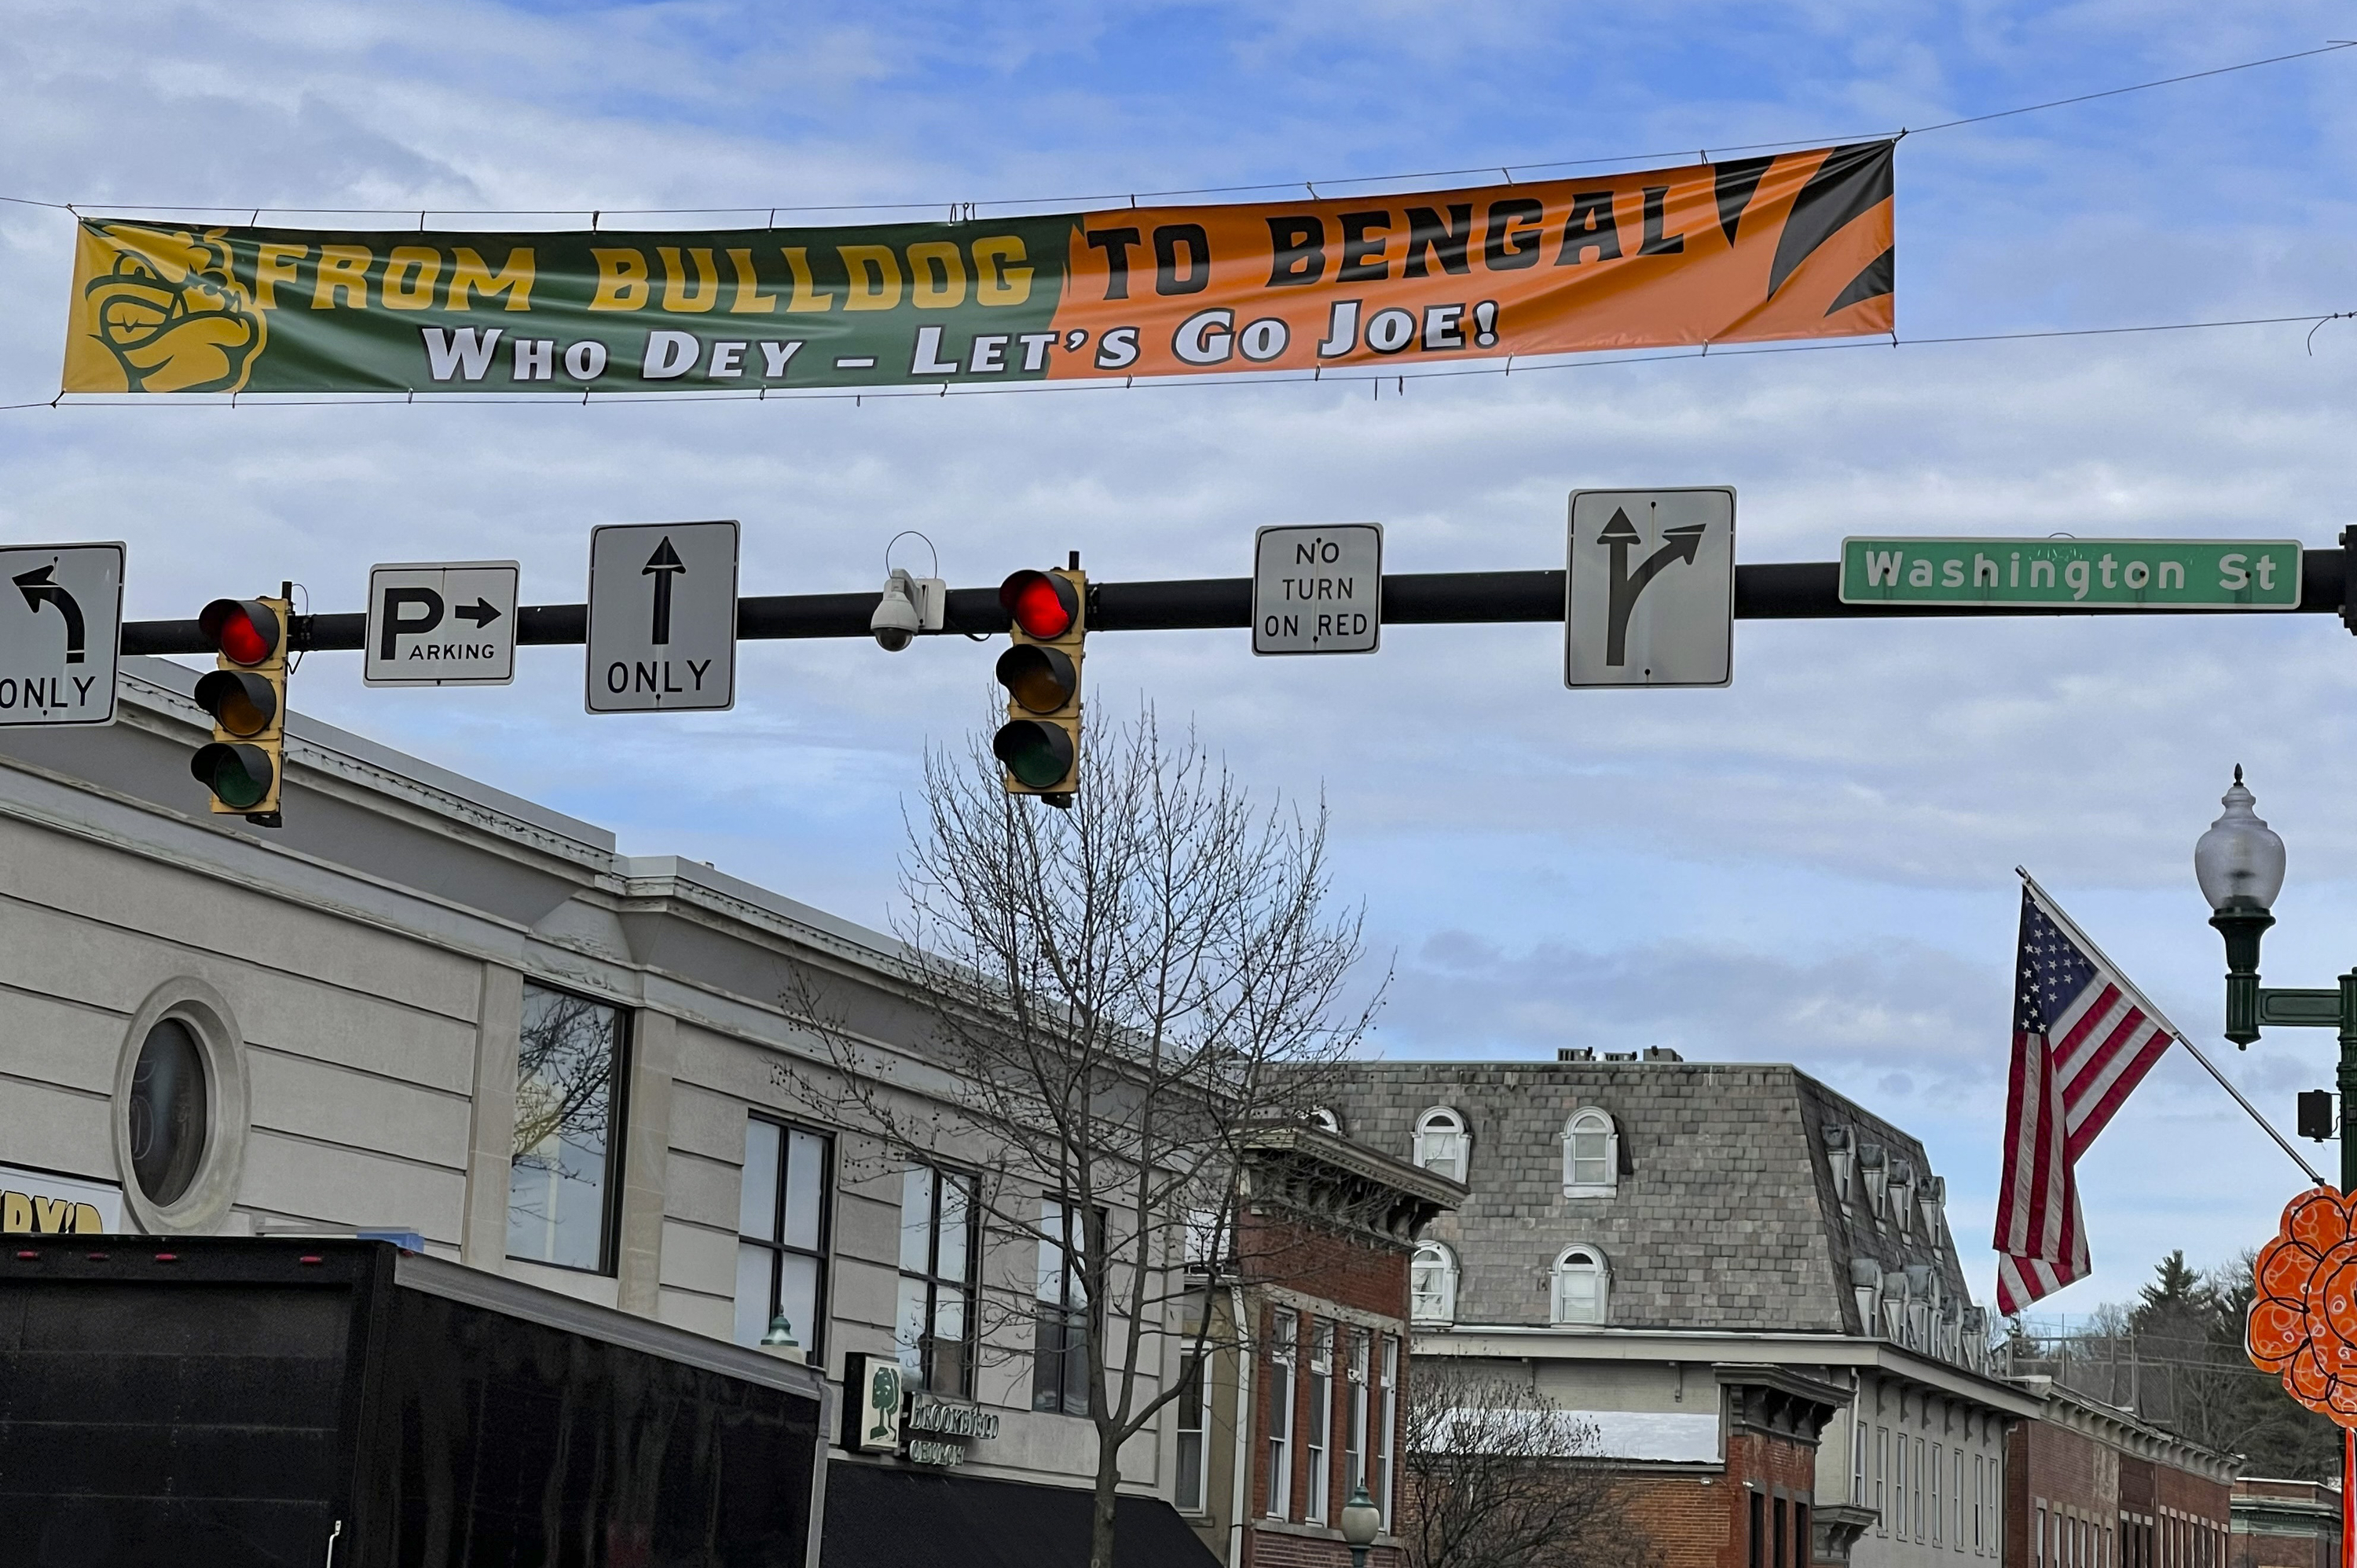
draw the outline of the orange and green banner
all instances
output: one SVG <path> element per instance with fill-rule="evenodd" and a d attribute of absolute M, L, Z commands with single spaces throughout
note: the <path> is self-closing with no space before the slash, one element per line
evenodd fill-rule
<path fill-rule="evenodd" d="M 79 236 L 63 382 L 69 393 L 650 392 L 894 387 L 1378 369 L 1386 374 L 1455 360 L 1889 333 L 1894 325 L 1893 142 L 1878 142 L 1635 173 L 1374 197 L 837 227 L 673 231 L 345 231 L 85 219 Z"/>

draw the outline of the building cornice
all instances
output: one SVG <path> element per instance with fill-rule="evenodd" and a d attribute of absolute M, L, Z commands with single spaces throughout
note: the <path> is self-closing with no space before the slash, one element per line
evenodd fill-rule
<path fill-rule="evenodd" d="M 2016 1418 L 2029 1419 L 2043 1413 L 2044 1402 L 2014 1386 L 1909 1350 L 1887 1341 L 1835 1334 L 1470 1325 L 1442 1330 L 1418 1328 L 1413 1348 L 1417 1355 L 1544 1360 L 1719 1362 L 1736 1360 L 1770 1361 L 1794 1365 L 1874 1369 Z"/>

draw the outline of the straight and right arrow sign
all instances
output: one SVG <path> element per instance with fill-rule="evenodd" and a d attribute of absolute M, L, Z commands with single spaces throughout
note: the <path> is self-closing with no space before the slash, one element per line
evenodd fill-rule
<path fill-rule="evenodd" d="M 1641 491 L 1578 490 L 1571 496 L 1566 605 L 1566 684 L 1570 687 L 1722 686 L 1730 683 L 1734 575 L 1734 491 L 1727 487 Z"/>

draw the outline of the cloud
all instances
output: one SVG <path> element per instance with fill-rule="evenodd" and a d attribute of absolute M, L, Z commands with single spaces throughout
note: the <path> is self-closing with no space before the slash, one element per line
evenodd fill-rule
<path fill-rule="evenodd" d="M 2218 956 L 2184 866 L 2233 762 L 2247 764 L 2295 866 L 2269 969 L 2320 983 L 2357 904 L 2357 845 L 2346 810 L 2357 649 L 2332 617 L 1743 624 L 1727 692 L 1566 693 L 1558 626 L 1392 627 L 1372 658 L 1254 660 L 1241 633 L 1108 635 L 1090 648 L 1091 723 L 1114 722 L 1145 698 L 1198 729 L 1257 790 L 1331 804 L 1339 887 L 1401 958 L 1383 1043 L 1436 1054 L 1622 1042 L 1799 1061 L 1931 1138 L 1964 1206 L 1993 1161 L 2017 863 L 2033 868 L 2190 1029 L 2215 1025 Z M 0 413 L 5 537 L 126 539 L 130 614 L 161 618 L 294 576 L 320 609 L 357 608 L 371 561 L 516 557 L 532 602 L 577 600 L 595 522 L 741 517 L 748 593 L 837 592 L 878 585 L 888 538 L 921 529 L 960 586 L 1078 550 L 1108 580 L 1241 575 L 1259 523 L 1378 519 L 1403 572 L 1558 566 L 1566 492 L 1603 485 L 1734 483 L 1743 560 L 1827 560 L 1847 532 L 2291 536 L 2329 546 L 2348 517 L 2357 337 L 2342 323 L 2303 351 L 2304 328 L 1697 359 L 1372 387 L 1291 386 L 763 405 L 24 410 Z M 0 43 L 0 192 L 63 200 L 576 209 L 924 201 L 1321 178 L 1896 128 L 2309 46 L 2337 13 L 2317 3 L 2233 15 L 2184 1 L 2067 6 L 1514 5 L 1077 6 L 352 4 L 340 0 L 24 0 Z M 2352 59 L 2333 57 L 1905 141 L 1900 155 L 1900 303 L 1906 336 L 2206 319 L 2346 306 Z M 698 719 L 586 716 L 577 651 L 528 649 L 511 690 L 364 691 L 349 654 L 307 660 L 295 695 L 305 710 L 615 827 L 632 852 L 685 854 L 880 926 L 922 753 L 987 714 L 989 650 L 929 639 L 894 657 L 865 642 L 747 644 L 736 713 Z M 2169 1244 L 2218 1257 L 2271 1227 L 2285 1169 L 2197 1078 L 2164 1077 L 2106 1133 L 2087 1187 L 2105 1292 Z M 0 207 L 0 403 L 54 392 L 72 225 L 63 213 Z M 2277 1110 L 2315 1078 L 2313 1042 L 2269 1042 L 2238 1064 Z M 2210 1165 L 2172 1156 L 2196 1139 L 2227 1151 Z"/>

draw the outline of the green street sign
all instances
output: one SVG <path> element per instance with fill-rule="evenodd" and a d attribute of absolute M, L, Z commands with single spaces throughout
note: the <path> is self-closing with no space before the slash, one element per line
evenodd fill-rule
<path fill-rule="evenodd" d="M 1877 538 L 1852 536 L 1843 542 L 1839 596 L 1843 603 L 2118 609 L 2294 609 L 2299 604 L 2301 546 L 2297 541 L 2005 538 Z"/>

